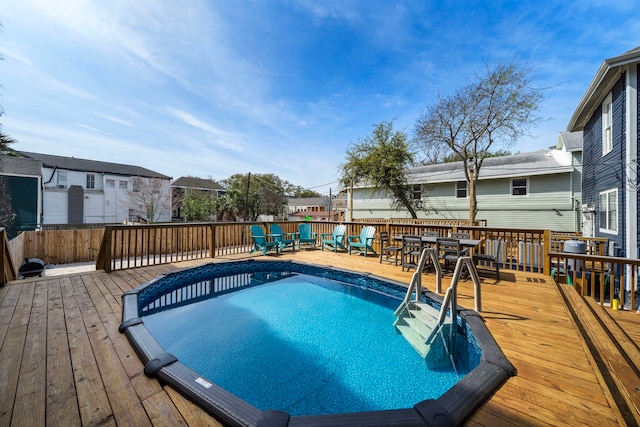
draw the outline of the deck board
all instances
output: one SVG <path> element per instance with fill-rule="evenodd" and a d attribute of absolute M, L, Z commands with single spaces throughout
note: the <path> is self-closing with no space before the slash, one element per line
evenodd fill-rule
<path fill-rule="evenodd" d="M 217 421 L 173 390 L 144 375 L 143 366 L 124 335 L 118 332 L 121 316 L 123 293 L 163 273 L 211 261 L 205 260 L 117 271 L 108 274 L 101 271 L 14 281 L 0 291 L 0 426 L 83 425 L 155 425 L 220 426 Z M 611 405 L 611 399 L 571 315 L 557 287 L 550 278 L 532 273 L 506 272 L 498 283 L 491 276 L 482 280 L 482 316 L 490 331 L 518 372 L 517 376 L 509 379 L 466 423 L 470 426 L 624 425 Z M 301 250 L 266 259 L 291 259 L 369 273 L 408 283 L 412 274 L 390 264 L 379 264 L 378 258 L 309 250 Z M 628 348 L 638 348 L 640 314 L 629 312 L 615 312 L 610 317 L 621 325 L 626 334 L 619 334 Z M 464 281 L 459 284 L 459 304 L 470 309 L 474 308 L 473 285 Z M 434 289 L 433 275 L 424 275 L 423 285 Z M 444 277 L 443 290 L 449 286 L 450 277 Z"/>
<path fill-rule="evenodd" d="M 47 334 L 47 287 L 46 282 L 38 281 L 35 287 L 21 364 L 15 402 L 13 410 L 12 419 L 21 420 L 30 425 L 43 425 L 45 421 L 46 388 L 41 386 L 40 382 L 46 379 L 46 365 L 40 362 L 46 359 Z"/>
<path fill-rule="evenodd" d="M 67 426 L 81 426 L 78 407 L 76 403 L 77 399 L 73 378 L 73 373 L 62 296 L 60 280 L 48 280 L 48 291 L 49 309 L 47 319 L 47 354 L 46 365 L 47 369 L 46 380 L 47 399 L 46 406 L 46 425 Z"/>

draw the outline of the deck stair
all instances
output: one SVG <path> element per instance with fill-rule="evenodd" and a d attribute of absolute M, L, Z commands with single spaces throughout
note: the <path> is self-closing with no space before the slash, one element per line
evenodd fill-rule
<path fill-rule="evenodd" d="M 621 425 L 635 426 L 640 425 L 640 349 L 613 318 L 623 314 L 601 306 L 595 299 L 581 296 L 574 286 L 557 284 L 559 292 L 585 341 L 585 345 L 589 349 L 594 365 L 600 367 L 600 379 L 604 388 L 608 390 L 611 407 L 616 411 Z"/>

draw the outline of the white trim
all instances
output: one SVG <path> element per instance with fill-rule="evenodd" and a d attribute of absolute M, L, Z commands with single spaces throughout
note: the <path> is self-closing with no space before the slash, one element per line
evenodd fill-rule
<path fill-rule="evenodd" d="M 610 91 L 605 98 L 602 103 L 602 113 L 601 117 L 602 127 L 602 157 L 608 154 L 612 151 L 613 145 L 613 123 L 613 113 L 612 94 Z"/>
<path fill-rule="evenodd" d="M 638 113 L 637 98 L 638 94 L 637 81 L 638 77 L 636 64 L 626 66 L 626 127 L 625 131 L 626 137 L 626 157 L 627 177 L 633 177 L 637 179 L 638 175 L 637 158 L 638 160 L 638 131 L 637 127 Z M 625 210 L 625 217 L 624 219 L 626 227 L 626 246 L 625 250 L 627 258 L 635 258 L 638 254 L 637 234 L 638 232 L 637 221 L 638 215 L 637 190 L 636 186 L 626 185 Z"/>
<path fill-rule="evenodd" d="M 519 177 L 515 178 L 511 178 L 510 183 L 510 197 L 529 197 L 530 191 L 530 182 L 529 177 Z M 522 195 L 518 194 L 513 194 L 514 186 L 514 180 L 525 180 L 525 188 L 526 194 Z M 519 188 L 523 188 L 520 186 L 516 187 Z"/>
<path fill-rule="evenodd" d="M 618 235 L 619 224 L 620 220 L 619 215 L 619 201 L 618 188 L 611 189 L 599 192 L 598 199 L 598 203 L 599 207 L 598 212 L 598 228 L 599 232 L 609 234 Z M 616 195 L 615 211 L 615 215 L 616 219 L 615 229 L 611 228 L 607 228 L 610 222 L 607 214 L 607 227 L 602 228 L 602 217 L 603 213 L 608 213 L 609 199 L 609 194 L 613 193 Z M 606 205 L 604 210 L 601 201 L 602 195 L 606 195 Z"/>

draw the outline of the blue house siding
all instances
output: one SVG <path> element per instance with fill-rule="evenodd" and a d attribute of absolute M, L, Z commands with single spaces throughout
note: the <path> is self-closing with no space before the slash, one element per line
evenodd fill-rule
<path fill-rule="evenodd" d="M 597 226 L 592 229 L 594 235 L 605 237 L 617 245 L 622 252 L 617 254 L 634 258 L 640 258 L 640 197 L 638 190 L 640 183 L 640 138 L 639 134 L 640 120 L 638 105 L 640 101 L 640 45 L 615 57 L 608 58 L 603 61 L 574 112 L 567 127 L 568 132 L 583 132 L 584 173 L 583 188 L 583 209 L 585 224 Z M 618 194 L 618 222 L 613 233 L 609 234 L 599 231 L 599 224 L 603 211 L 599 205 L 598 192 L 617 188 Z M 610 94 L 612 103 L 612 152 L 602 157 L 602 141 L 601 104 Z"/>
<path fill-rule="evenodd" d="M 596 207 L 596 219 L 595 232 L 597 237 L 604 237 L 617 244 L 619 248 L 624 248 L 625 220 L 623 214 L 624 210 L 625 184 L 625 119 L 625 77 L 623 74 L 615 84 L 612 90 L 612 138 L 613 146 L 612 151 L 604 156 L 602 154 L 602 106 L 597 108 L 586 125 L 583 132 L 583 203 Z M 617 222 L 618 228 L 616 234 L 600 232 L 600 209 L 599 193 L 612 189 L 618 189 L 618 215 Z"/>

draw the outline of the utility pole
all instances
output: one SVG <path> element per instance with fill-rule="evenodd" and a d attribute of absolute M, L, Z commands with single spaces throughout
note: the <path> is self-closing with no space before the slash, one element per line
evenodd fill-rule
<path fill-rule="evenodd" d="M 332 211 L 332 190 L 330 186 L 329 193 L 329 221 L 331 221 L 333 220 Z"/>
<path fill-rule="evenodd" d="M 351 178 L 350 183 L 350 190 L 349 195 L 350 201 L 349 206 L 350 204 L 349 211 L 349 222 L 352 222 L 353 220 L 353 178 Z"/>

